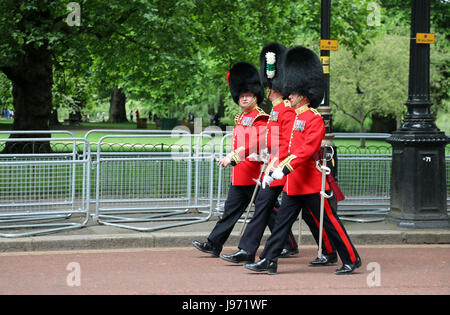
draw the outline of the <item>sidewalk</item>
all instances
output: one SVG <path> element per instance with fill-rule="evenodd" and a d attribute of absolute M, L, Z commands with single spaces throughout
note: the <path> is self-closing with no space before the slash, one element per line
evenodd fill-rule
<path fill-rule="evenodd" d="M 86 227 L 57 232 L 51 234 L 12 238 L 0 237 L 0 252 L 39 251 L 86 249 L 109 249 L 132 248 L 161 247 L 190 247 L 193 240 L 205 241 L 217 221 L 217 217 L 213 217 L 210 221 L 149 232 L 143 232 L 111 226 L 95 224 L 91 219 Z M 359 223 L 347 221 L 343 221 L 348 233 L 355 245 L 379 245 L 424 244 L 450 244 L 450 229 L 416 229 L 400 228 L 393 224 L 385 221 L 372 223 Z M 230 247 L 236 247 L 240 238 L 240 232 L 242 223 L 238 222 L 225 246 Z M 307 245 L 315 244 L 308 227 L 303 222 L 302 227 L 302 244 Z M 146 227 L 171 223 L 166 221 L 162 223 L 144 223 L 134 224 L 135 226 Z M 298 220 L 293 227 L 294 236 L 298 237 Z M 261 245 L 262 247 L 270 233 L 267 228 Z M 3 233 L 12 233 L 13 231 L 3 231 Z"/>

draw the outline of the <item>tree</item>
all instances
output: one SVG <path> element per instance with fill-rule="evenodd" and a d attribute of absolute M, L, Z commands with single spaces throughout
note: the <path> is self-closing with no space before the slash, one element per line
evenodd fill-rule
<path fill-rule="evenodd" d="M 430 31 L 435 34 L 435 44 L 430 45 L 430 97 L 434 106 L 431 107 L 431 112 L 437 116 L 439 111 L 448 112 L 450 111 L 450 41 L 450 29 L 448 26 L 450 18 L 450 1 L 446 0 L 436 0 L 430 2 Z M 384 9 L 383 22 L 386 26 L 386 30 L 391 34 L 397 34 L 401 33 L 408 36 L 410 33 L 411 12 L 410 1 L 382 0 L 381 4 Z"/>
<path fill-rule="evenodd" d="M 217 96 L 218 104 L 223 104 L 224 95 L 228 95 L 224 74 L 236 61 L 246 61 L 257 64 L 260 48 L 269 41 L 278 41 L 290 46 L 306 35 L 319 39 L 320 17 L 320 5 L 314 1 L 269 0 L 262 3 L 258 0 L 239 1 L 233 0 L 155 0 L 106 1 L 96 0 L 79 0 L 81 11 L 73 13 L 64 0 L 5 0 L 0 3 L 0 68 L 12 82 L 14 105 L 17 115 L 12 129 L 48 129 L 48 120 L 53 107 L 52 88 L 59 71 L 65 71 L 82 79 L 89 78 L 89 89 L 112 91 L 114 87 L 122 89 L 127 98 L 144 100 L 161 114 L 182 116 L 185 108 L 207 108 L 212 94 Z M 333 22 L 336 38 L 356 51 L 361 50 L 373 37 L 376 32 L 366 22 L 368 0 L 334 1 Z M 72 26 L 67 23 L 67 16 L 79 13 L 81 23 Z"/>
<path fill-rule="evenodd" d="M 374 44 L 369 45 L 363 52 L 355 56 L 348 49 L 341 49 L 334 55 L 331 67 L 330 86 L 331 101 L 334 117 L 342 114 L 358 123 L 360 132 L 366 132 L 364 125 L 367 119 L 374 113 L 381 116 L 394 116 L 400 121 L 405 109 L 403 105 L 407 98 L 408 70 L 409 59 L 404 57 L 406 52 L 408 52 L 409 38 L 392 35 L 387 35 L 376 40 Z M 365 146 L 363 141 L 360 146 Z"/>
<path fill-rule="evenodd" d="M 118 123 L 127 121 L 125 107 L 125 103 L 126 97 L 122 90 L 116 86 L 116 87 L 113 88 L 111 95 L 109 117 L 108 122 L 113 123 Z"/>
<path fill-rule="evenodd" d="M 19 1 L 15 0 L 5 0 L 0 3 L 0 47 L 2 51 L 0 58 L 0 70 L 11 80 L 15 115 L 13 130 L 48 130 L 48 123 L 53 104 L 52 94 L 54 67 L 55 60 L 59 58 L 78 65 L 89 64 L 90 56 L 88 44 L 100 39 L 107 39 L 109 29 L 104 30 L 101 26 L 84 23 L 79 26 L 69 26 L 66 20 L 68 14 L 66 1 L 34 0 Z M 112 8 L 117 7 L 111 12 L 105 12 L 106 6 L 100 1 L 80 1 L 87 12 L 86 16 L 96 16 L 98 21 L 116 15 L 118 22 L 125 20 L 134 8 L 127 7 L 121 8 L 115 3 L 108 3 Z"/>

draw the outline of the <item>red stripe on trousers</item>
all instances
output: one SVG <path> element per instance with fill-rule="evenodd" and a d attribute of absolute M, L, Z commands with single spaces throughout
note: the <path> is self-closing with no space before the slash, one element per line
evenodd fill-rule
<path fill-rule="evenodd" d="M 331 245 L 327 235 L 324 229 L 322 227 L 323 233 L 323 241 L 326 248 L 328 254 L 329 254 L 333 253 L 333 249 Z M 313 214 L 310 209 L 307 209 L 311 215 L 318 228 L 318 231 L 320 228 L 320 223 Z M 320 234 L 320 231 L 319 232 Z"/>
<path fill-rule="evenodd" d="M 324 207 L 328 217 L 336 230 L 341 238 L 348 252 L 352 263 L 356 261 L 356 256 L 353 250 L 353 248 L 347 236 L 342 227 L 339 223 L 336 218 L 333 214 L 330 206 L 327 199 L 325 199 L 324 202 Z"/>

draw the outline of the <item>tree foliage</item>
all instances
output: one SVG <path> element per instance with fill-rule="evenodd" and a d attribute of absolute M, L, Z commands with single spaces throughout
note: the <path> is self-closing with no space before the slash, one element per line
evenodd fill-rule
<path fill-rule="evenodd" d="M 5 0 L 0 2 L 0 69 L 6 74 L 18 64 L 19 60 L 27 55 L 27 47 L 43 47 L 52 54 L 54 106 L 68 106 L 80 97 L 86 105 L 109 99 L 113 87 L 118 86 L 124 90 L 128 99 L 141 104 L 159 116 L 183 118 L 191 111 L 205 119 L 220 106 L 226 106 L 225 112 L 230 118 L 236 108 L 230 97 L 225 78 L 226 71 L 237 61 L 246 61 L 257 65 L 260 50 L 263 45 L 272 41 L 277 41 L 289 46 L 304 44 L 318 52 L 320 35 L 320 1 L 269 0 L 262 2 L 258 0 L 239 1 L 235 0 L 131 0 L 127 1 L 77 0 L 81 8 L 81 25 L 69 26 L 66 19 L 71 10 L 67 8 L 68 0 Z M 333 0 L 331 8 L 331 38 L 339 40 L 340 48 L 350 53 L 355 60 L 368 55 L 375 38 L 391 34 L 387 29 L 402 29 L 409 24 L 409 1 L 380 0 L 382 27 L 368 24 L 371 0 Z M 432 16 L 436 29 L 447 37 L 448 4 L 443 1 L 432 1 Z M 442 88 L 448 85 L 448 63 L 448 58 L 441 56 L 435 77 Z M 448 96 L 433 87 L 433 95 L 445 100 Z M 332 52 L 332 66 L 338 62 Z M 407 51 L 400 53 L 404 56 L 408 55 Z"/>
<path fill-rule="evenodd" d="M 88 82 L 90 98 L 108 95 L 111 88 L 118 85 L 125 90 L 129 98 L 143 101 L 160 115 L 184 115 L 186 109 L 199 108 L 203 114 L 210 109 L 212 100 L 223 102 L 228 93 L 224 74 L 236 61 L 246 61 L 257 64 L 259 52 L 262 46 L 271 41 L 278 41 L 290 46 L 307 37 L 315 38 L 318 44 L 320 25 L 320 4 L 316 1 L 308 2 L 284 0 L 250 1 L 212 0 L 140 0 L 122 1 L 78 0 L 81 7 L 81 26 L 68 26 L 66 19 L 70 11 L 67 7 L 68 2 L 60 0 L 4 0 L 0 5 L 0 49 L 0 67 L 3 71 L 16 65 L 18 57 L 26 55 L 25 45 L 43 46 L 52 53 L 57 93 L 63 94 L 80 92 L 79 82 Z M 333 35 L 354 50 L 359 50 L 373 37 L 371 28 L 365 24 L 367 0 L 354 0 L 347 5 L 348 1 L 337 1 L 333 13 Z"/>
<path fill-rule="evenodd" d="M 450 113 L 450 28 L 448 27 L 450 19 L 450 1 L 445 0 L 430 1 L 430 32 L 435 34 L 435 44 L 430 44 L 430 96 L 434 105 L 431 110 L 436 116 L 439 111 Z M 384 9 L 383 23 L 388 33 L 409 36 L 410 34 L 411 10 L 409 1 L 382 0 L 381 3 Z"/>
<path fill-rule="evenodd" d="M 331 73 L 331 106 L 339 124 L 346 120 L 341 116 L 342 114 L 354 121 L 358 124 L 360 132 L 366 132 L 365 125 L 373 113 L 383 117 L 392 116 L 400 120 L 405 109 L 404 104 L 407 98 L 408 86 L 408 70 L 409 58 L 405 52 L 408 51 L 409 38 L 397 35 L 386 35 L 367 47 L 364 51 L 356 56 L 346 49 L 341 49 L 334 55 Z"/>

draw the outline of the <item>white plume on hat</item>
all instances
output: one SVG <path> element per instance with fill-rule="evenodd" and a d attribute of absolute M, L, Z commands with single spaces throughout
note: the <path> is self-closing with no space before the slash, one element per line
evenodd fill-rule
<path fill-rule="evenodd" d="M 267 78 L 271 79 L 275 77 L 275 68 L 276 56 L 274 52 L 268 52 L 265 54 L 267 67 L 266 71 L 267 77 Z"/>

